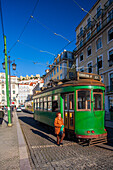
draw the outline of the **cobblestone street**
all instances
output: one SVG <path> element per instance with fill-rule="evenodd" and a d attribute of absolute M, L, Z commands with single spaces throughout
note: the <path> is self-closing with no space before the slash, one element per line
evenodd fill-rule
<path fill-rule="evenodd" d="M 48 129 L 48 127 L 38 123 L 33 119 L 33 115 L 28 113 L 22 112 L 18 114 L 19 120 L 26 142 L 28 146 L 28 152 L 31 165 L 31 166 L 33 170 L 37 169 L 50 170 L 54 169 L 58 170 L 67 169 L 79 169 L 77 170 L 88 169 L 102 169 L 104 170 L 113 169 L 113 142 L 111 139 L 108 144 L 108 145 L 103 144 L 101 145 L 88 147 L 84 147 L 77 144 L 74 141 L 64 140 L 64 145 L 60 147 L 56 145 L 56 138 L 52 132 L 52 131 Z M 109 138 L 113 138 L 113 130 L 109 129 L 108 128 L 108 132 Z"/>

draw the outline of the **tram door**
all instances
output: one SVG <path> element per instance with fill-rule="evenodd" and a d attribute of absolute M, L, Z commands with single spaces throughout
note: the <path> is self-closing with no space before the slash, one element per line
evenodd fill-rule
<path fill-rule="evenodd" d="M 74 123 L 74 93 L 67 93 L 69 94 L 65 94 L 64 97 L 64 124 L 66 129 L 74 130 L 74 126 L 75 128 Z"/>

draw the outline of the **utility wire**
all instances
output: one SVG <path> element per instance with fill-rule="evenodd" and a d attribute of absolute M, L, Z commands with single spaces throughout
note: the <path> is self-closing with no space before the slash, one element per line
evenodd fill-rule
<path fill-rule="evenodd" d="M 55 35 L 60 37 L 64 39 L 70 43 L 70 40 L 69 40 L 60 34 L 55 33 L 54 31 L 49 28 L 44 24 L 42 23 L 38 20 L 32 16 L 31 17 L 31 18 L 40 24 L 45 28 L 51 32 Z"/>
<path fill-rule="evenodd" d="M 79 5 L 75 0 L 72 1 L 75 2 L 79 8 L 83 11 L 87 13 L 96 21 L 98 21 L 90 14 L 92 13 L 90 13 Z"/>
<path fill-rule="evenodd" d="M 0 1 L 0 11 L 1 19 L 2 29 L 3 39 L 4 41 L 4 29 L 3 18 L 2 11 L 1 0 Z"/>
<path fill-rule="evenodd" d="M 32 16 L 30 16 L 27 21 L 25 25 L 24 26 L 24 27 L 21 32 L 19 36 L 17 41 L 15 42 L 9 50 L 8 53 L 10 53 L 13 48 L 14 48 L 18 41 L 19 39 L 20 41 L 20 39 L 24 32 L 26 28 L 30 21 L 31 17 Z M 34 8 L 33 9 L 32 13 L 30 14 L 33 15 L 37 6 L 39 2 L 39 0 L 37 0 L 37 1 Z"/>

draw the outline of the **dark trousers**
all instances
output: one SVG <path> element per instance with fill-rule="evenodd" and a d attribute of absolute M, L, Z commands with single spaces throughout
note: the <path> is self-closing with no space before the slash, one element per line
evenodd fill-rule
<path fill-rule="evenodd" d="M 63 133 L 62 136 L 58 135 L 57 136 L 57 144 L 63 143 L 62 142 L 65 136 L 65 133 Z M 61 138 L 60 139 L 60 137 L 61 137 Z M 60 140 L 60 141 L 59 142 L 59 140 Z"/>
<path fill-rule="evenodd" d="M 3 120 L 3 118 L 0 118 L 0 124 L 2 124 Z"/>

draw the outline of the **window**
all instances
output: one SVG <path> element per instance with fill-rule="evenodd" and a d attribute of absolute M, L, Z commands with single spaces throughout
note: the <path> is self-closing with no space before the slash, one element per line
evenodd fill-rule
<path fill-rule="evenodd" d="M 62 62 L 60 65 L 60 71 L 62 68 Z"/>
<path fill-rule="evenodd" d="M 84 72 L 84 67 L 81 67 L 80 70 L 80 72 Z"/>
<path fill-rule="evenodd" d="M 39 105 L 39 109 L 42 110 L 43 110 L 43 98 L 40 98 L 39 102 L 40 101 Z"/>
<path fill-rule="evenodd" d="M 52 96 L 49 96 L 48 99 L 48 111 L 52 111 Z"/>
<path fill-rule="evenodd" d="M 53 71 L 52 73 L 52 78 L 53 76 Z"/>
<path fill-rule="evenodd" d="M 108 41 L 109 41 L 113 40 L 113 26 L 108 32 Z"/>
<path fill-rule="evenodd" d="M 52 106 L 52 110 L 53 112 L 57 112 L 58 110 L 58 95 L 54 95 L 56 96 L 53 96 Z"/>
<path fill-rule="evenodd" d="M 44 110 L 47 110 L 47 97 L 44 97 Z"/>
<path fill-rule="evenodd" d="M 87 39 L 88 41 L 91 35 L 90 30 L 87 34 Z"/>
<path fill-rule="evenodd" d="M 67 58 L 67 52 L 64 52 L 63 57 L 63 58 Z"/>
<path fill-rule="evenodd" d="M 81 27 L 80 30 L 80 36 L 83 35 L 83 27 Z"/>
<path fill-rule="evenodd" d="M 62 74 L 60 74 L 60 79 L 62 79 Z"/>
<path fill-rule="evenodd" d="M 109 52 L 109 58 L 108 63 L 109 61 L 109 66 L 112 66 L 113 64 L 113 50 L 112 50 L 110 51 Z"/>
<path fill-rule="evenodd" d="M 73 94 L 69 94 L 69 110 L 73 110 L 74 108 L 74 95 Z"/>
<path fill-rule="evenodd" d="M 97 9 L 97 19 L 101 14 L 101 7 L 100 5 Z"/>
<path fill-rule="evenodd" d="M 2 94 L 4 94 L 4 90 L 2 90 Z"/>
<path fill-rule="evenodd" d="M 88 18 L 87 23 L 87 30 L 91 25 L 91 18 Z"/>
<path fill-rule="evenodd" d="M 69 72 L 69 78 L 72 79 L 74 75 L 73 72 Z"/>
<path fill-rule="evenodd" d="M 71 61 L 69 61 L 69 67 L 71 68 L 73 64 L 73 62 Z"/>
<path fill-rule="evenodd" d="M 57 74 L 59 71 L 59 66 L 57 66 Z"/>
<path fill-rule="evenodd" d="M 105 76 L 101 75 L 101 82 L 104 83 L 104 77 Z"/>
<path fill-rule="evenodd" d="M 77 102 L 77 108 L 78 112 L 79 110 L 83 111 L 81 110 L 85 111 L 86 109 L 86 111 L 91 109 L 91 101 L 90 97 L 91 93 L 90 90 L 77 90 L 77 100 L 76 98 Z"/>
<path fill-rule="evenodd" d="M 108 12 L 108 22 L 112 20 L 113 18 L 113 8 L 112 10 Z"/>
<path fill-rule="evenodd" d="M 102 63 L 103 65 L 102 60 L 102 56 L 99 56 L 98 59 L 98 67 L 99 69 L 103 67 L 103 66 Z"/>
<path fill-rule="evenodd" d="M 51 73 L 50 75 L 50 80 L 51 78 Z"/>
<path fill-rule="evenodd" d="M 96 26 L 97 30 L 97 33 L 101 28 L 101 22 L 99 21 Z"/>
<path fill-rule="evenodd" d="M 90 45 L 87 49 L 87 56 L 90 56 L 91 54 L 91 47 Z"/>
<path fill-rule="evenodd" d="M 15 91 L 13 89 L 13 94 L 15 94 Z"/>
<path fill-rule="evenodd" d="M 80 62 L 83 61 L 83 53 L 81 53 L 80 56 Z"/>
<path fill-rule="evenodd" d="M 58 81 L 59 80 L 59 76 L 57 76 Z"/>
<path fill-rule="evenodd" d="M 88 73 L 92 73 L 92 63 L 91 61 L 88 65 Z"/>
<path fill-rule="evenodd" d="M 99 92 L 96 93 L 95 91 L 93 97 L 94 95 L 94 110 L 102 110 L 102 100 L 103 102 L 102 97 L 102 93 L 97 93 Z"/>
<path fill-rule="evenodd" d="M 57 60 L 57 63 L 59 63 L 59 57 Z"/>
<path fill-rule="evenodd" d="M 83 40 L 81 40 L 80 43 L 80 47 L 84 46 L 83 45 Z"/>
<path fill-rule="evenodd" d="M 65 95 L 64 98 L 64 110 L 67 110 L 68 109 L 67 102 L 67 95 Z"/>
<path fill-rule="evenodd" d="M 13 101 L 15 101 L 15 97 L 13 97 Z"/>
<path fill-rule="evenodd" d="M 96 48 L 97 50 L 101 48 L 102 46 L 102 38 L 99 38 L 96 42 Z"/>

